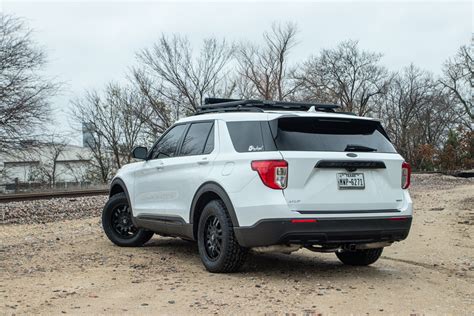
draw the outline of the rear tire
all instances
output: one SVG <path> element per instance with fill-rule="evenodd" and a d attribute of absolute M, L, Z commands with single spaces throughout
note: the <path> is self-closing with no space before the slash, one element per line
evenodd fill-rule
<path fill-rule="evenodd" d="M 213 200 L 206 205 L 199 219 L 198 232 L 198 247 L 201 260 L 208 271 L 216 273 L 235 272 L 241 267 L 245 260 L 248 250 L 239 245 L 234 234 L 232 222 L 223 202 L 219 200 Z"/>
<path fill-rule="evenodd" d="M 141 228 L 137 228 L 133 223 L 131 209 L 127 197 L 124 193 L 119 193 L 109 198 L 109 199 L 104 207 L 102 214 L 102 225 L 105 233 L 110 240 L 116 245 L 124 247 L 132 247 L 141 246 L 151 239 L 154 233 L 150 231 Z"/>
<path fill-rule="evenodd" d="M 336 255 L 341 262 L 347 265 L 358 266 L 366 266 L 371 264 L 377 261 L 382 254 L 383 248 L 377 248 L 373 249 L 365 249 L 361 250 L 351 251 L 336 252 Z"/>

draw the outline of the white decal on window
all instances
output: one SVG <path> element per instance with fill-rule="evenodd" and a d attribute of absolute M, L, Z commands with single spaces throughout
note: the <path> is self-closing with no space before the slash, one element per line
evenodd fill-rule
<path fill-rule="evenodd" d="M 248 149 L 249 152 L 254 151 L 263 151 L 263 146 L 258 146 L 250 145 Z"/>

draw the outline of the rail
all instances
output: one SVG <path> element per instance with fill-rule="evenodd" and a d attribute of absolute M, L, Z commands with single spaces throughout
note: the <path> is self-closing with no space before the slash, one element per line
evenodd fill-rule
<path fill-rule="evenodd" d="M 65 191 L 47 192 L 35 192 L 25 193 L 5 194 L 0 195 L 0 203 L 16 201 L 46 199 L 65 197 L 79 197 L 84 196 L 103 195 L 108 194 L 109 190 L 107 189 L 88 189 L 86 190 Z"/>

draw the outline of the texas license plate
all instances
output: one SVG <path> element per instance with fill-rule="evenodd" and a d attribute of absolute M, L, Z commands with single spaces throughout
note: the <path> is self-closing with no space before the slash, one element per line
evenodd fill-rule
<path fill-rule="evenodd" d="M 337 178 L 338 188 L 341 189 L 364 189 L 365 187 L 364 174 L 362 173 L 339 173 L 337 174 Z"/>

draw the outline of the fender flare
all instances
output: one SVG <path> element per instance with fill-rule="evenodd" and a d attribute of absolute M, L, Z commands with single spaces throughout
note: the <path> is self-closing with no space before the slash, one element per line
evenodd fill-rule
<path fill-rule="evenodd" d="M 233 227 L 239 227 L 238 220 L 232 203 L 228 195 L 222 186 L 215 182 L 210 181 L 201 185 L 196 192 L 193 198 L 190 211 L 189 223 L 193 224 L 193 220 L 196 207 L 197 203 L 202 195 L 206 193 L 211 192 L 217 195 L 223 201 L 230 216 L 232 221 Z"/>
<path fill-rule="evenodd" d="M 131 208 L 131 202 L 129 193 L 124 181 L 120 178 L 117 177 L 113 179 L 110 185 L 109 195 L 109 199 L 113 194 L 113 188 L 118 185 L 119 186 L 120 186 L 125 193 L 130 206 Z"/>

